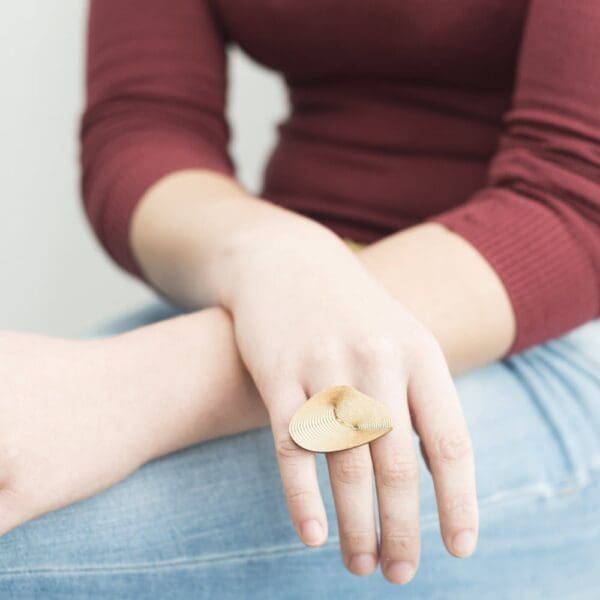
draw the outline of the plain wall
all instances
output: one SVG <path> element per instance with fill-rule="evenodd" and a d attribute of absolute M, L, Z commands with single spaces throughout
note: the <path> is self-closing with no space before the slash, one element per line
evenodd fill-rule
<path fill-rule="evenodd" d="M 85 27 L 87 3 L 82 0 L 20 0 L 0 4 L 0 244 L 0 329 L 14 329 L 69 336 L 76 336 L 119 313 L 149 301 L 153 297 L 148 289 L 113 265 L 95 240 L 84 216 L 79 192 L 78 147 L 78 130 L 84 95 L 83 78 Z M 230 84 L 228 112 L 234 136 L 231 152 L 238 167 L 238 177 L 252 190 L 257 191 L 265 158 L 274 141 L 274 127 L 287 111 L 284 89 L 279 78 L 252 63 L 235 49 L 230 56 Z"/>

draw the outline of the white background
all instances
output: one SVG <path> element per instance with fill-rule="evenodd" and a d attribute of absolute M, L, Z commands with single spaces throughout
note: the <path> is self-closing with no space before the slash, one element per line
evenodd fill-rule
<path fill-rule="evenodd" d="M 28 330 L 56 335 L 76 336 L 119 313 L 137 306 L 151 298 L 150 292 L 111 263 L 94 238 L 84 216 L 79 192 L 78 147 L 78 130 L 84 95 L 83 74 L 87 3 L 83 0 L 19 0 L 15 2 L 2 2 L 0 8 L 0 329 Z M 230 56 L 230 87 L 228 112 L 234 135 L 231 151 L 238 168 L 238 176 L 251 189 L 257 189 L 264 158 L 273 143 L 275 126 L 287 110 L 283 87 L 278 77 L 255 65 L 235 50 Z"/>

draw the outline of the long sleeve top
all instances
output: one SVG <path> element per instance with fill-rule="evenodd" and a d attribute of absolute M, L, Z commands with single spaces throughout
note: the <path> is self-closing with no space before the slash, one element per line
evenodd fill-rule
<path fill-rule="evenodd" d="M 228 151 L 230 131 L 224 112 L 227 91 L 226 50 L 234 43 L 259 63 L 282 74 L 289 94 L 289 116 L 278 126 L 278 140 L 265 169 L 261 197 L 319 221 L 340 235 L 366 244 L 423 221 L 440 222 L 472 244 L 500 276 L 516 314 L 517 334 L 511 354 L 549 339 L 600 315 L 600 2 L 596 0 L 458 0 L 450 3 L 433 0 L 292 0 L 91 0 L 88 27 L 86 104 L 81 123 L 82 195 L 90 222 L 104 247 L 120 266 L 141 277 L 128 240 L 131 215 L 147 188 L 166 174 L 182 169 L 201 168 L 235 176 L 235 166 Z"/>

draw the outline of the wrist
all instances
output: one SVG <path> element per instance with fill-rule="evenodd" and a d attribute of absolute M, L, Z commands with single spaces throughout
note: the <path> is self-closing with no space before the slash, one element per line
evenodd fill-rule
<path fill-rule="evenodd" d="M 145 326 L 118 336 L 92 342 L 100 349 L 106 365 L 104 380 L 109 381 L 105 396 L 119 406 L 124 439 L 131 460 L 138 466 L 159 457 L 206 440 L 263 425 L 265 421 L 261 402 L 253 383 L 238 354 L 231 319 L 226 311 L 218 307 L 212 307 Z"/>
<path fill-rule="evenodd" d="M 135 470 L 153 457 L 161 442 L 162 431 L 158 435 L 149 435 L 150 416 L 157 397 L 157 391 L 150 385 L 154 375 L 147 370 L 148 365 L 146 358 L 150 351 L 142 352 L 132 341 L 132 333 L 128 333 L 106 338 L 84 341 L 87 349 L 86 354 L 95 357 L 94 362 L 95 367 L 92 372 L 98 383 L 88 383 L 94 386 L 94 390 L 100 392 L 105 412 L 118 415 L 118 433 L 122 456 L 130 466 L 130 470 Z"/>
<path fill-rule="evenodd" d="M 340 251 L 352 254 L 347 247 L 335 233 L 323 225 L 304 216 L 270 204 L 265 211 L 257 210 L 255 215 L 223 240 L 211 264 L 211 286 L 214 290 L 220 305 L 230 310 L 234 309 L 237 299 L 249 285 L 254 287 L 262 276 L 272 277 L 289 268 L 299 269 L 303 264 L 307 269 L 314 269 L 315 260 L 321 260 L 333 252 Z M 260 200 L 264 204 L 269 204 Z"/>
<path fill-rule="evenodd" d="M 228 308 L 231 289 L 240 269 L 246 269 L 261 249 L 275 255 L 280 247 L 293 244 L 302 245 L 307 238 L 334 238 L 334 233 L 309 218 L 247 193 L 235 181 L 214 173 L 192 170 L 172 174 L 159 181 L 147 191 L 133 215 L 131 229 L 131 246 L 141 270 L 148 282 L 177 304 L 192 309 L 218 305 Z"/>

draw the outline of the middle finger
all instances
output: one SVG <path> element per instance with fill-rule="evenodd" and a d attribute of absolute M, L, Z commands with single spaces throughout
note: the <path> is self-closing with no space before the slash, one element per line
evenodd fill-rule
<path fill-rule="evenodd" d="M 335 505 L 343 562 L 350 571 L 357 575 L 368 575 L 376 569 L 378 560 L 377 535 L 375 524 L 373 482 L 373 468 L 368 444 L 356 448 L 326 453 L 326 457 L 331 487 Z M 350 382 L 343 364 L 331 364 L 313 373 L 312 381 L 307 390 L 310 396 L 329 386 Z"/>

